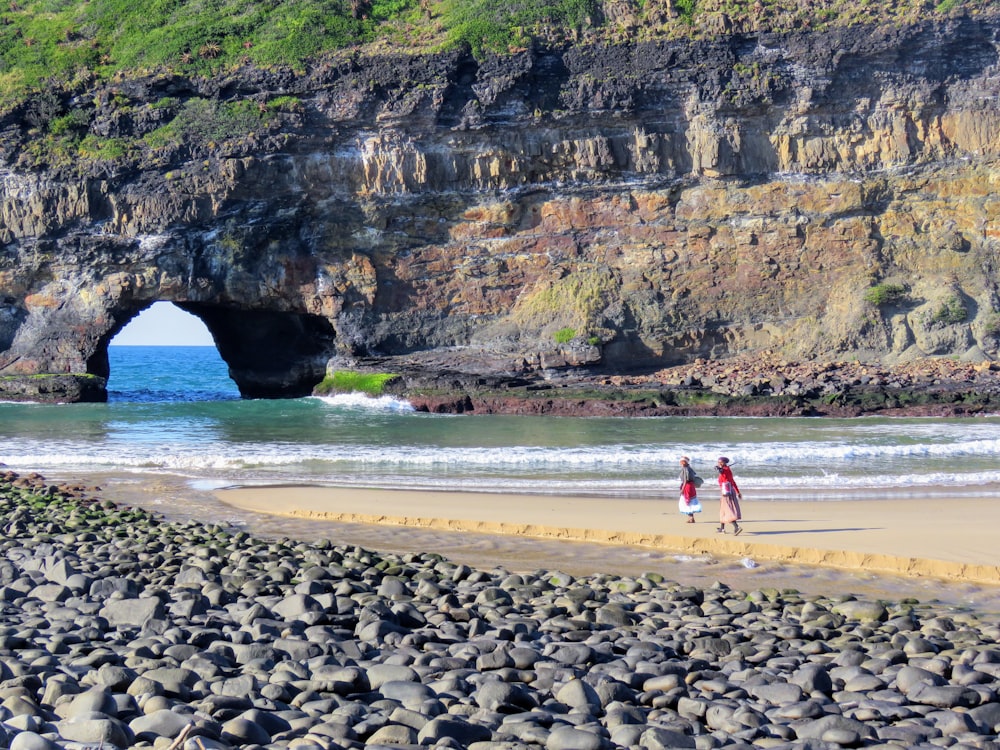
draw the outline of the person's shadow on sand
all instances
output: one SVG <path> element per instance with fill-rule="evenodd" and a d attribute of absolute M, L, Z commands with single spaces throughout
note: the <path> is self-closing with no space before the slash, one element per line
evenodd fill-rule
<path fill-rule="evenodd" d="M 857 527 L 835 528 L 798 529 L 794 530 L 762 530 L 756 531 L 744 525 L 744 535 L 761 536 L 772 536 L 794 534 L 837 533 L 882 530 L 884 529 L 874 527 Z"/>

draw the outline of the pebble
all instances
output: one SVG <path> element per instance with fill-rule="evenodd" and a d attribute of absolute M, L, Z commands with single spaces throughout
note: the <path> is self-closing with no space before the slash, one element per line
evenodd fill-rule
<path fill-rule="evenodd" d="M 487 750 L 564 750 L 765 748 L 948 747 L 1000 749 L 1000 625 L 972 614 L 917 602 L 872 602 L 848 596 L 803 596 L 794 591 L 739 592 L 718 583 L 704 590 L 667 581 L 654 574 L 633 578 L 572 576 L 556 571 L 476 570 L 429 553 L 383 554 L 353 546 L 259 538 L 217 525 L 167 522 L 145 511 L 120 507 L 7 471 L 0 478 L 0 745 L 17 750 L 172 748 L 176 750 L 417 748 Z"/>

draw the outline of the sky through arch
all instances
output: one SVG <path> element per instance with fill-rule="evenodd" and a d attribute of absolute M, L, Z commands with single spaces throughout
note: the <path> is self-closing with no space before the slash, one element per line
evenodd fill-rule
<path fill-rule="evenodd" d="M 155 303 L 143 311 L 131 321 L 110 342 L 112 346 L 214 346 L 214 342 L 206 326 L 195 316 L 168 302 Z"/>

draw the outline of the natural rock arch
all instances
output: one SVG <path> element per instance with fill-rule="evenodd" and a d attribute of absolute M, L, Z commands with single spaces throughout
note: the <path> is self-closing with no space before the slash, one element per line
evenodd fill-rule
<path fill-rule="evenodd" d="M 212 336 L 221 357 L 229 368 L 229 374 L 244 398 L 271 398 L 298 397 L 310 394 L 313 387 L 323 379 L 335 336 L 330 322 L 321 316 L 270 310 L 245 310 L 198 302 L 154 299 L 140 306 L 110 311 L 108 317 L 116 321 L 115 325 L 97 339 L 95 351 L 87 358 L 87 373 L 107 380 L 110 374 L 108 347 L 114 338 L 133 318 L 156 302 L 169 301 L 202 321 Z"/>

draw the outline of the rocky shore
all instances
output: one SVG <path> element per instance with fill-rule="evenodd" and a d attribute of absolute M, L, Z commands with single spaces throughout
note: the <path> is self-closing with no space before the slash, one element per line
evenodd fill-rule
<path fill-rule="evenodd" d="M 768 352 L 719 360 L 698 359 L 691 363 L 638 375 L 610 375 L 580 370 L 553 370 L 541 375 L 518 373 L 507 377 L 483 376 L 459 360 L 435 359 L 436 374 L 426 375 L 425 362 L 400 357 L 364 363 L 363 368 L 403 373 L 392 391 L 407 398 L 418 410 L 442 413 L 507 413 L 576 416 L 853 416 L 884 414 L 899 416 L 962 416 L 1000 412 L 1000 365 L 991 361 L 968 362 L 949 358 L 923 358 L 892 366 L 875 363 L 792 361 Z"/>
<path fill-rule="evenodd" d="M 432 554 L 381 554 L 357 547 L 261 538 L 217 525 L 172 521 L 96 498 L 96 490 L 48 484 L 42 476 L 0 475 L 3 559 L 0 563 L 0 744 L 14 750 L 147 747 L 195 750 L 234 748 L 467 748 L 474 750 L 629 748 L 996 748 L 1000 716 L 1000 625 L 972 614 L 909 601 L 890 603 L 771 590 L 737 592 L 720 583 L 702 590 L 673 583 L 655 575 L 574 577 L 556 570 L 521 572 L 475 570 Z"/>

